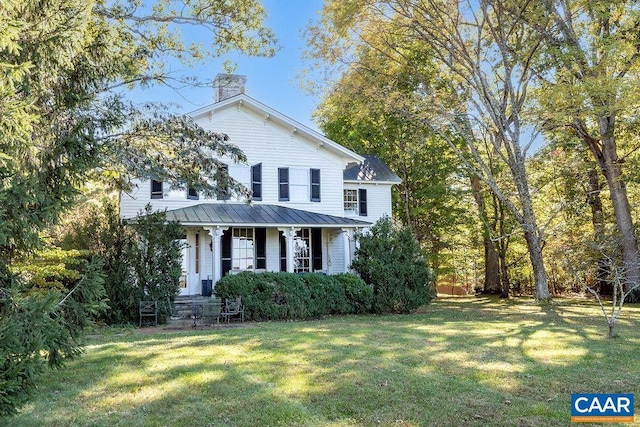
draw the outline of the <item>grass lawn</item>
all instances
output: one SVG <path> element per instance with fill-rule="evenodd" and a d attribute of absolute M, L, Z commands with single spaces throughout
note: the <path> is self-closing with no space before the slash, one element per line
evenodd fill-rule
<path fill-rule="evenodd" d="M 15 426 L 299 426 L 451 426 L 458 425 L 525 426 L 570 425 L 570 396 L 571 392 L 636 393 L 636 413 L 640 414 L 640 307 L 627 305 L 618 326 L 619 338 L 608 340 L 606 325 L 598 306 L 582 300 L 559 300 L 540 307 L 528 299 L 506 301 L 490 298 L 439 298 L 419 314 L 400 316 L 351 316 L 304 322 L 258 323 L 250 327 L 169 333 L 143 334 L 135 330 L 107 330 L 88 337 L 85 355 L 60 370 L 45 374 L 35 399 L 16 416 L 0 423 Z"/>

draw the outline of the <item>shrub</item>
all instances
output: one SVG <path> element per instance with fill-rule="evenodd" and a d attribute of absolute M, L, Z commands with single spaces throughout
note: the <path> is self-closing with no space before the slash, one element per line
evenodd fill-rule
<path fill-rule="evenodd" d="M 332 276 L 328 276 L 318 273 L 308 273 L 301 276 L 301 278 L 310 292 L 310 299 L 308 303 L 308 309 L 310 317 L 317 317 L 329 314 L 343 314 L 349 312 L 344 290 L 340 282 L 336 281 Z"/>
<path fill-rule="evenodd" d="M 348 309 L 347 313 L 358 314 L 363 314 L 371 312 L 373 302 L 374 298 L 374 294 L 372 286 L 368 285 L 360 278 L 352 274 L 343 273 L 333 276 L 333 280 L 339 283 L 344 291 L 345 299 Z"/>
<path fill-rule="evenodd" d="M 182 271 L 182 247 L 180 241 L 184 234 L 182 227 L 176 222 L 166 222 L 166 212 L 153 212 L 149 203 L 138 216 L 132 227 L 136 236 L 136 244 L 129 245 L 125 254 L 131 269 L 129 281 L 135 287 L 132 291 L 135 299 L 134 322 L 137 317 L 139 301 L 144 300 L 158 301 L 158 318 L 162 323 L 170 314 L 170 308 L 164 302 L 168 299 L 172 300 L 179 294 L 179 282 Z M 129 287 L 128 283 L 122 285 Z"/>
<path fill-rule="evenodd" d="M 368 233 L 358 235 L 359 247 L 356 251 L 355 258 L 351 266 L 365 282 L 372 285 L 374 294 L 373 310 L 378 313 L 408 313 L 431 301 L 435 295 L 432 284 L 433 276 L 427 266 L 424 255 L 411 229 L 407 227 L 394 228 L 390 218 L 384 217 L 371 227 Z"/>
<path fill-rule="evenodd" d="M 58 250 L 42 251 L 37 256 L 16 264 L 20 271 L 16 274 L 0 264 L 0 418 L 15 413 L 35 391 L 37 378 L 47 366 L 56 368 L 64 365 L 65 360 L 78 356 L 82 350 L 80 340 L 82 332 L 105 307 L 103 280 L 100 261 L 94 258 L 86 260 L 76 251 L 66 252 Z"/>
<path fill-rule="evenodd" d="M 270 272 L 262 273 L 243 272 L 236 275 L 227 275 L 217 283 L 215 289 L 216 296 L 223 298 L 242 297 L 246 319 L 255 321 L 276 320 L 295 320 L 315 318 L 331 314 L 366 313 L 370 309 L 373 292 L 361 279 L 352 275 L 327 276 L 315 273 L 299 274 L 278 272 L 274 273 Z"/>

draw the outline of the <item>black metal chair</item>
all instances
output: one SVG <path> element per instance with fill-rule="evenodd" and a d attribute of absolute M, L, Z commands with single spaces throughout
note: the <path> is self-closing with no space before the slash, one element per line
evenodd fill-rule
<path fill-rule="evenodd" d="M 139 313 L 140 327 L 144 324 L 152 324 L 157 327 L 158 323 L 158 306 L 156 301 L 140 301 L 139 309 Z"/>

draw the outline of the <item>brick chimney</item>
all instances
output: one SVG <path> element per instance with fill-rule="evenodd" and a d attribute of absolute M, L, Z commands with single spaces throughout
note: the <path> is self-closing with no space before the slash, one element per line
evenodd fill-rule
<path fill-rule="evenodd" d="M 216 75 L 213 83 L 214 91 L 214 102 L 220 102 L 237 95 L 245 93 L 245 86 L 247 79 L 245 75 L 225 74 L 220 73 Z"/>

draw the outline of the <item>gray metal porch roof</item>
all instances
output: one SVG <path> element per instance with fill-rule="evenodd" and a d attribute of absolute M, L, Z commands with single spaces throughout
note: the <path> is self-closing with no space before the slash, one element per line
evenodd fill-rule
<path fill-rule="evenodd" d="M 167 221 L 177 221 L 184 225 L 263 226 L 297 226 L 320 227 L 365 227 L 372 224 L 368 222 L 349 218 L 317 213 L 275 205 L 261 204 L 231 203 L 204 203 L 193 206 L 167 211 L 166 216 Z"/>

